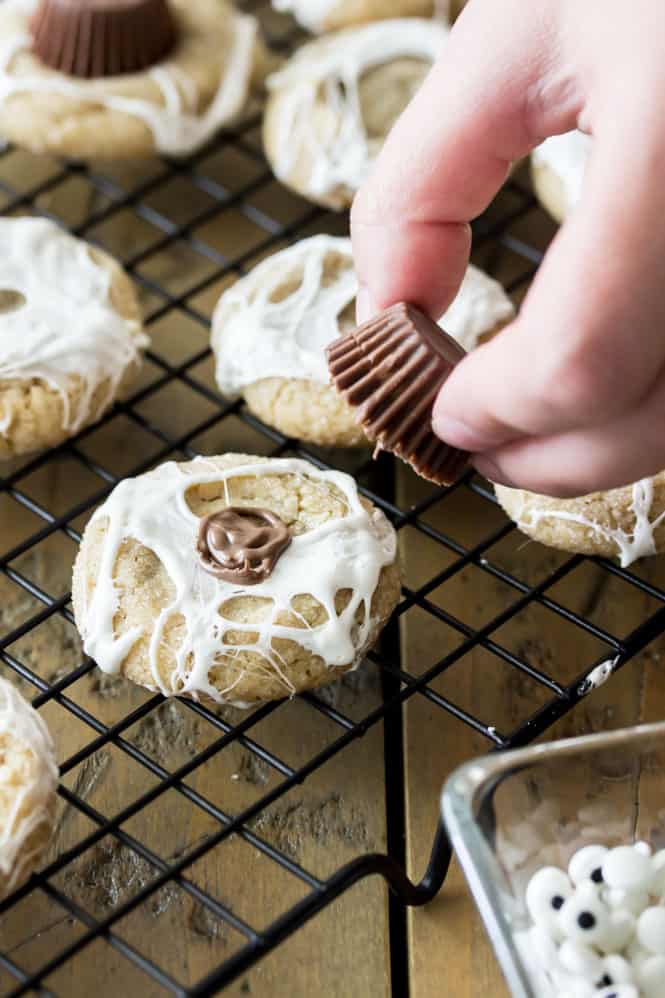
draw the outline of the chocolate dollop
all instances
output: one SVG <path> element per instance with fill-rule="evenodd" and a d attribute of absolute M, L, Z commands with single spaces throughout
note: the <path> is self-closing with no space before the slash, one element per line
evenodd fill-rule
<path fill-rule="evenodd" d="M 228 582 L 249 585 L 257 584 L 268 578 L 272 573 L 278 560 L 291 542 L 291 533 L 288 526 L 273 512 L 262 508 L 248 507 L 227 507 L 202 519 L 199 530 L 197 549 L 202 566 L 209 573 Z"/>

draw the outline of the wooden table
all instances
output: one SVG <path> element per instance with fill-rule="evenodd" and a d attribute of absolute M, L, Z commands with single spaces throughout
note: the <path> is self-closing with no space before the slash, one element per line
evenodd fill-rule
<path fill-rule="evenodd" d="M 253 821 L 251 830 L 319 878 L 328 876 L 350 858 L 387 847 L 384 729 L 379 723 Z M 381 997 L 391 993 L 388 896 L 383 881 L 373 878 L 357 885 L 228 989 L 228 994 L 266 998 Z M 102 919 L 153 877 L 151 866 L 108 837 L 52 877 L 53 894 L 31 893 L 0 925 L 0 947 L 27 970 L 39 966 L 84 931 L 57 902 L 58 890 L 75 900 L 85 912 Z M 412 998 L 503 996 L 507 993 L 459 871 L 454 864 L 444 889 L 433 904 L 407 915 L 407 934 L 401 952 Z M 406 856 L 411 877 L 420 878 L 430 850 L 442 784 L 455 765 L 490 748 L 488 741 L 419 695 L 402 710 L 404 773 L 390 773 L 391 792 L 404 783 Z M 118 938 L 133 945 L 184 984 L 192 984 L 241 946 L 241 936 L 172 884 L 114 926 Z M 192 883 L 202 885 L 247 922 L 260 929 L 303 896 L 308 888 L 239 837 L 232 837 L 185 872 Z M 534 682 L 477 648 L 440 677 L 432 687 L 500 731 L 509 732 L 544 700 Z M 557 725 L 550 737 L 615 727 L 664 716 L 665 681 L 660 640 Z M 64 454 L 18 482 L 19 501 L 0 492 L 0 552 L 13 548 L 44 525 L 25 505 L 25 496 L 56 516 L 91 497 L 102 483 L 82 463 Z M 6 634 L 40 609 L 39 590 L 57 598 L 68 592 L 75 543 L 57 530 L 37 546 L 16 557 L 0 577 L 0 626 Z M 594 661 L 596 641 L 539 606 L 501 628 L 500 641 L 564 683 Z M 110 817 L 156 784 L 156 776 L 113 744 L 108 744 L 63 775 L 63 784 L 98 812 Z M 236 742 L 196 770 L 185 783 L 203 797 L 234 815 L 281 782 L 282 775 Z M 588 562 L 556 587 L 555 599 L 621 635 L 632 629 L 653 605 L 649 599 Z M 45 981 L 56 993 L 74 997 L 166 994 L 109 945 L 98 940 Z M 185 763 L 220 734 L 185 704 L 171 701 L 141 719 L 123 736 L 168 772 Z M 217 828 L 217 822 L 174 790 L 168 790 L 122 828 L 167 861 L 190 849 Z M 305 702 L 296 699 L 251 727 L 250 737 L 289 766 L 299 767 L 339 736 L 339 729 Z M 57 613 L 16 641 L 6 652 L 50 683 L 81 665 L 81 645 L 72 625 Z M 516 599 L 517 594 L 471 564 L 428 597 L 471 627 L 479 627 Z M 160 443 L 120 411 L 109 424 L 83 439 L 79 450 L 116 475 L 155 454 Z M 145 691 L 91 671 L 62 694 L 106 724 L 116 723 L 150 699 Z M 403 667 L 415 677 L 460 640 L 460 635 L 415 605 L 400 620 Z M 179 382 L 151 395 L 136 408 L 140 416 L 171 435 L 191 430 L 213 413 L 215 405 Z M 467 546 L 504 521 L 501 513 L 482 500 L 460 495 L 428 509 L 428 524 Z M 211 271 L 210 263 L 182 245 L 170 243 L 138 264 L 137 273 L 177 294 Z M 205 328 L 174 311 L 151 325 L 155 352 L 174 365 L 206 346 Z M 262 232 L 234 208 L 196 233 L 223 252 L 247 251 L 252 262 L 264 255 Z M 73 226 L 106 204 L 83 177 L 74 176 L 46 191 L 38 203 Z M 378 671 L 369 665 L 322 695 L 354 720 L 363 718 L 382 699 Z M 158 237 L 148 222 L 122 210 L 88 233 L 125 259 Z M 526 580 L 540 578 L 563 557 L 512 533 L 490 555 Z M 400 533 L 405 585 L 415 589 L 445 565 L 443 549 L 409 526 Z M 193 446 L 208 454 L 228 450 L 268 451 L 270 443 L 234 416 L 193 438 Z M 41 708 L 55 738 L 59 761 L 68 760 L 96 735 L 57 699 Z M 57 176 L 58 164 L 15 153 L 0 161 L 0 178 L 26 191 Z M 206 207 L 204 196 L 177 178 L 145 199 L 154 209 L 183 220 Z M 92 832 L 95 823 L 62 800 L 49 862 Z M 214 155 L 205 170 L 231 187 L 248 183 L 260 166 L 230 149 Z M 274 185 L 261 194 L 261 208 L 296 224 L 310 209 Z M 404 509 L 426 495 L 427 485 L 400 469 L 396 499 Z M 546 241 L 553 228 L 541 217 L 532 217 L 521 234 Z M 225 280 L 189 301 L 208 315 Z M 645 578 L 664 584 L 663 561 L 654 558 L 637 569 Z M 132 184 L 159 168 L 113 171 L 117 182 Z M 212 365 L 208 357 L 190 373 L 212 387 Z M 162 300 L 144 286 L 145 308 L 154 312 Z M 17 573 L 37 588 L 35 598 L 16 584 Z M 161 373 L 148 362 L 142 381 L 147 385 Z M 500 276 L 511 278 L 517 263 L 507 259 Z M 219 717 L 238 722 L 240 713 L 226 708 Z M 344 222 L 327 216 L 322 225 L 339 229 Z M 394 997 L 402 993 L 397 960 Z M 9 988 L 9 977 L 0 970 L 0 990 Z M 35 696 L 34 686 L 19 682 L 26 695 Z M 71 522 L 80 531 L 86 515 Z M 5 662 L 0 671 L 15 678 Z"/>

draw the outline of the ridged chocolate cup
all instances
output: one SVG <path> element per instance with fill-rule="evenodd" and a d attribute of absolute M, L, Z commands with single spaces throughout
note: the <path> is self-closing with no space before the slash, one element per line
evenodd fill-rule
<path fill-rule="evenodd" d="M 83 78 L 106 77 L 139 72 L 156 64 L 169 54 L 177 41 L 177 30 L 167 0 L 41 0 L 31 20 L 30 26 L 33 40 L 33 51 L 43 64 L 66 75 Z"/>
<path fill-rule="evenodd" d="M 356 411 L 355 416 L 370 440 L 404 460 L 422 477 L 441 485 L 452 484 L 460 475 L 468 462 L 468 454 L 444 443 L 432 431 L 431 418 L 434 402 L 441 387 L 453 368 L 465 355 L 464 349 L 431 319 L 413 305 L 400 303 L 384 311 L 358 328 L 342 336 L 327 348 L 328 367 L 334 386 Z"/>

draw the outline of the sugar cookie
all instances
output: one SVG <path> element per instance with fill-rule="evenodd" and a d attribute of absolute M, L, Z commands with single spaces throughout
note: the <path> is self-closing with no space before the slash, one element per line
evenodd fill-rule
<path fill-rule="evenodd" d="M 531 156 L 531 169 L 534 189 L 541 203 L 557 222 L 561 223 L 580 200 L 585 171 L 591 147 L 591 140 L 589 136 L 579 131 L 573 131 L 547 139 L 533 150 Z"/>
<path fill-rule="evenodd" d="M 652 478 L 646 478 L 632 485 L 565 500 L 548 497 L 529 492 L 496 485 L 495 490 L 500 504 L 522 532 L 548 546 L 571 552 L 619 558 L 621 565 L 627 567 L 639 558 L 665 551 L 665 471 Z"/>
<path fill-rule="evenodd" d="M 375 22 L 361 27 L 344 30 L 309 42 L 296 52 L 283 69 L 268 78 L 269 98 L 265 112 L 263 136 L 267 156 L 277 177 L 287 186 L 313 201 L 340 210 L 349 205 L 355 192 L 369 174 L 372 164 L 392 126 L 419 87 L 431 65 L 441 52 L 449 33 L 447 27 L 436 21 L 413 17 Z"/>
<path fill-rule="evenodd" d="M 31 874 L 39 862 L 50 840 L 54 819 L 58 773 L 52 740 L 43 719 L 19 694 L 9 681 L 0 678 L 0 848 L 0 898 L 4 897 L 22 884 Z"/>
<path fill-rule="evenodd" d="M 240 706 L 287 696 L 330 682 L 358 665 L 396 605 L 399 594 L 395 533 L 383 514 L 359 496 L 354 480 L 342 472 L 324 472 L 301 460 L 228 455 L 181 464 L 167 463 L 140 477 L 121 482 L 88 523 L 74 569 L 73 606 L 86 651 L 106 673 L 119 672 L 149 689 Z"/>
<path fill-rule="evenodd" d="M 142 72 L 91 79 L 71 77 L 46 67 L 31 51 L 29 24 L 38 0 L 5 0 L 0 6 L 0 133 L 9 140 L 33 151 L 84 159 L 126 159 L 148 157 L 157 153 L 179 156 L 194 153 L 243 110 L 252 86 L 260 82 L 268 69 L 269 56 L 260 41 L 256 18 L 237 12 L 227 0 L 170 0 L 180 38 L 174 51 L 166 60 Z"/>
<path fill-rule="evenodd" d="M 318 234 L 264 260 L 222 295 L 213 316 L 212 346 L 216 357 L 216 379 L 222 393 L 231 399 L 243 396 L 252 413 L 284 434 L 323 446 L 358 446 L 367 442 L 361 427 L 355 421 L 352 409 L 331 386 L 325 355 L 326 347 L 355 324 L 355 298 L 357 290 L 350 239 Z M 514 307 L 500 284 L 471 264 L 455 300 L 439 323 L 468 350 L 495 333 L 514 316 Z"/>
<path fill-rule="evenodd" d="M 116 260 L 68 234 L 51 221 L 36 218 L 0 219 L 0 459 L 55 445 L 100 417 L 131 381 L 140 367 L 142 350 L 149 342 L 142 330 L 140 313 L 133 285 Z"/>

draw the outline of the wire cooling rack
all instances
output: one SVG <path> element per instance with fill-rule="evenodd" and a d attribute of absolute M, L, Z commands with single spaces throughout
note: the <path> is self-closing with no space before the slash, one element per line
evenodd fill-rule
<path fill-rule="evenodd" d="M 142 289 L 153 343 L 142 384 L 98 424 L 51 452 L 0 469 L 0 657 L 4 669 L 47 717 L 55 710 L 80 734 L 73 751 L 61 763 L 59 845 L 39 875 L 0 904 L 0 986 L 5 995 L 73 993 L 83 960 L 93 960 L 100 979 L 130 965 L 141 977 L 140 993 L 204 996 L 221 990 L 359 881 L 378 873 L 391 886 L 390 931 L 394 993 L 404 979 L 405 907 L 430 901 L 444 882 L 450 856 L 444 833 L 434 829 L 430 864 L 420 883 L 405 876 L 401 706 L 412 698 L 425 698 L 437 712 L 485 737 L 487 749 L 521 745 L 535 738 L 590 692 L 589 672 L 603 660 L 620 668 L 665 629 L 665 592 L 636 573 L 595 558 L 596 569 L 644 595 L 644 612 L 628 635 L 617 635 L 586 613 L 577 613 L 553 596 L 557 584 L 583 569 L 587 559 L 563 556 L 530 579 L 492 559 L 492 550 L 515 530 L 505 519 L 474 516 L 472 541 L 460 542 L 433 525 L 428 513 L 465 497 L 494 511 L 493 492 L 471 473 L 450 489 L 419 486 L 417 502 L 399 501 L 394 466 L 385 455 L 376 465 L 366 455 L 330 455 L 285 438 L 218 394 L 210 374 L 208 339 L 210 309 L 219 291 L 264 255 L 315 231 L 345 232 L 347 221 L 293 197 L 277 185 L 261 154 L 258 114 L 189 160 L 118 170 L 41 160 L 7 147 L 0 158 L 0 190 L 5 214 L 41 213 L 117 253 Z M 328 739 L 294 764 L 264 742 L 261 731 L 273 715 L 288 728 L 290 703 L 265 705 L 247 714 L 180 701 L 173 703 L 99 675 L 76 641 L 68 587 L 72 559 L 86 519 L 122 476 L 139 474 L 163 459 L 192 457 L 212 450 L 250 449 L 272 455 L 296 454 L 323 468 L 344 466 L 403 536 L 409 532 L 441 555 L 441 571 L 406 587 L 394 619 L 363 671 L 379 680 L 376 703 L 364 712 L 345 711 L 327 691 L 297 699 L 326 725 Z M 275 805 L 382 724 L 385 762 L 387 851 L 361 853 L 322 875 L 310 871 L 284 840 L 270 835 Z M 530 220 L 539 212 L 527 184 L 511 182 L 475 228 L 475 248 L 487 269 L 512 273 L 507 289 L 519 299 L 538 266 L 544 246 L 530 238 Z M 541 694 L 525 719 L 504 734 L 436 688 L 437 680 L 481 648 L 504 671 L 528 679 Z M 258 927 L 210 880 L 196 876 L 198 865 L 230 840 L 252 848 L 269 866 L 285 905 Z M 537 606 L 592 640 L 593 651 L 581 672 L 567 682 L 502 642 L 496 632 Z M 213 941 L 207 963 L 184 982 L 164 966 L 144 936 L 121 929 L 146 904 L 154 915 L 166 911 L 175 893 L 191 902 L 190 926 Z M 433 594 L 471 566 L 512 594 L 504 611 L 475 628 L 450 612 Z M 455 632 L 458 641 L 416 676 L 400 660 L 399 623 L 414 608 Z M 196 789 L 196 777 L 212 759 L 222 773 L 227 756 L 240 748 L 253 793 L 234 810 Z M 165 855 L 135 832 L 137 820 L 165 801 L 163 834 L 186 806 L 203 829 L 184 846 Z M 125 775 L 123 796 L 110 815 L 100 809 L 92 791 L 110 759 Z M 292 25 L 254 2 L 276 44 L 287 48 L 297 37 Z M 51 942 L 35 959 L 10 928 L 20 921 Z M 46 926 L 40 913 L 45 908 L 60 914 Z M 192 721 L 185 730 L 170 709 Z"/>

